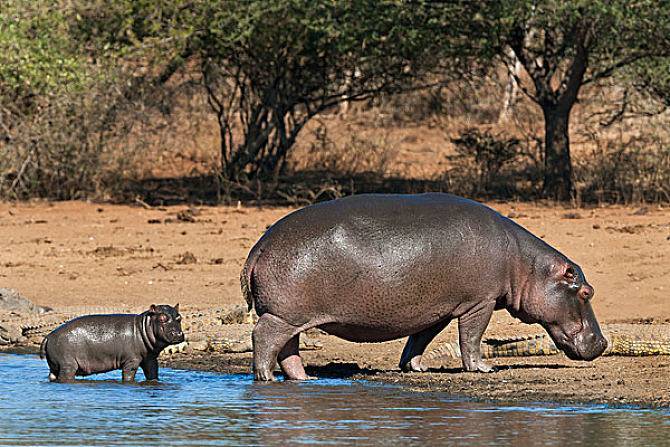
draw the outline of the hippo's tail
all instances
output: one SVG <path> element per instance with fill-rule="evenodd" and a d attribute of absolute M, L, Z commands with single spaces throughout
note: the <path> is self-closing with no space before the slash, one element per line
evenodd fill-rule
<path fill-rule="evenodd" d="M 252 286 L 252 279 L 253 269 L 260 252 L 255 246 L 251 251 L 245 263 L 240 275 L 241 291 L 248 305 L 248 311 L 252 310 L 254 304 Z"/>
<path fill-rule="evenodd" d="M 44 359 L 46 355 L 46 348 L 48 340 L 48 337 L 44 337 L 41 343 L 40 347 L 40 351 L 39 353 L 40 359 Z"/>

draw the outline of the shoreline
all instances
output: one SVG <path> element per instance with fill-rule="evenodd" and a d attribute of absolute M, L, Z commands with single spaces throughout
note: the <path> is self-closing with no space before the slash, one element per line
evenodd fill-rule
<path fill-rule="evenodd" d="M 460 399 L 502 403 L 544 402 L 560 405 L 605 405 L 620 408 L 630 408 L 656 410 L 670 410 L 670 359 L 666 356 L 644 357 L 604 357 L 593 363 L 571 361 L 561 356 L 531 357 L 495 360 L 499 370 L 493 373 L 462 373 L 459 367 L 435 369 L 420 373 L 404 373 L 397 370 L 368 365 L 360 366 L 356 363 L 329 358 L 328 349 L 304 353 L 312 360 L 306 368 L 308 374 L 321 378 L 335 378 L 366 381 L 401 386 L 412 392 L 441 392 Z M 160 360 L 161 367 L 214 372 L 225 374 L 251 374 L 251 353 L 190 352 L 163 356 Z M 28 345 L 0 349 L 0 353 L 39 355 L 38 348 Z M 645 375 L 647 370 L 653 370 L 654 375 Z M 640 379 L 647 387 L 638 386 Z M 583 382 L 591 382 L 587 387 Z"/>
<path fill-rule="evenodd" d="M 152 304 L 179 304 L 184 313 L 245 304 L 240 293 L 239 274 L 252 246 L 269 226 L 296 208 L 292 207 L 199 206 L 193 219 L 180 221 L 179 216 L 193 211 L 183 205 L 149 208 L 75 201 L 48 203 L 0 203 L 0 227 L 10 240 L 0 256 L 1 286 L 14 289 L 35 304 L 56 309 L 75 309 L 82 314 L 104 307 L 142 311 Z M 592 362 L 572 362 L 562 355 L 489 359 L 500 371 L 489 374 L 463 373 L 459 359 L 440 359 L 425 373 L 400 373 L 398 363 L 405 339 L 376 344 L 356 344 L 318 333 L 315 337 L 324 347 L 320 350 L 300 350 L 309 374 L 319 377 L 333 376 L 401 384 L 411 390 L 442 391 L 456 396 L 503 401 L 543 401 L 639 405 L 645 408 L 670 408 L 670 356 L 642 357 L 601 357 Z M 637 207 L 614 206 L 572 209 L 528 203 L 493 203 L 491 207 L 512 218 L 580 264 L 596 291 L 592 304 L 600 325 L 624 323 L 666 326 L 670 323 L 668 286 L 670 278 L 670 208 L 650 207 L 642 214 Z M 191 351 L 161 358 L 165 366 L 233 373 L 250 373 L 251 355 Z M 494 312 L 484 337 L 513 338 L 545 333 L 542 328 L 517 322 L 506 311 Z M 215 340 L 247 338 L 252 326 L 227 326 L 209 316 L 184 332 L 209 334 Z M 451 324 L 437 337 L 429 349 L 442 342 L 458 341 L 457 324 Z M 34 344 L 41 332 L 34 331 L 28 336 Z M 33 350 L 11 350 L 15 352 L 37 352 L 36 344 Z"/>

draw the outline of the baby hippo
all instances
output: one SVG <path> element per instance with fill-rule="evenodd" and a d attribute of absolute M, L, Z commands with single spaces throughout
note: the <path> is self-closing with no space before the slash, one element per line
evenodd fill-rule
<path fill-rule="evenodd" d="M 46 357 L 50 369 L 49 380 L 61 382 L 74 380 L 75 376 L 84 376 L 121 369 L 123 382 L 133 381 L 138 367 L 142 368 L 147 380 L 158 380 L 158 355 L 168 345 L 182 343 L 185 338 L 181 328 L 181 318 L 178 304 L 173 307 L 168 305 L 151 305 L 148 310 L 140 314 L 89 315 L 76 318 L 60 326 L 45 337 L 40 347 L 40 358 Z"/>

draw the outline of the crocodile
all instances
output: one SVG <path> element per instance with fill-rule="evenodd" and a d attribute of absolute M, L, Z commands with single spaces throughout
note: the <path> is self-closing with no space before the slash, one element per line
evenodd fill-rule
<path fill-rule="evenodd" d="M 19 312 L 0 313 L 0 345 L 9 345 L 19 343 L 25 343 L 30 339 L 37 338 L 37 343 L 41 342 L 41 338 L 57 327 L 66 322 L 83 314 L 104 313 L 129 313 L 128 309 L 115 308 L 109 307 L 68 307 L 57 310 L 50 310 L 39 314 Z"/>
<path fill-rule="evenodd" d="M 53 309 L 43 306 L 36 305 L 26 298 L 21 295 L 18 291 L 8 288 L 0 288 L 0 312 L 12 313 L 23 313 L 42 314 Z"/>
<path fill-rule="evenodd" d="M 635 356 L 670 355 L 670 324 L 604 324 L 601 328 L 608 342 L 608 346 L 602 355 L 617 356 Z M 539 334 L 524 337 L 506 338 L 487 338 L 481 344 L 482 356 L 486 358 L 503 357 L 514 357 L 544 355 L 553 355 L 561 353 L 547 334 Z M 427 352 L 421 360 L 438 365 L 449 359 L 460 359 L 460 351 L 458 342 L 452 341 L 442 342 L 437 348 Z"/>
<path fill-rule="evenodd" d="M 237 305 L 234 306 L 181 312 L 182 326 L 187 338 L 185 342 L 169 347 L 161 353 L 167 355 L 184 352 L 189 350 L 227 352 L 252 352 L 251 335 L 252 326 L 257 320 L 256 312 L 249 312 L 245 306 Z M 0 345 L 38 345 L 44 336 L 62 324 L 84 314 L 137 313 L 137 310 L 123 307 L 66 307 L 40 314 L 13 313 L 0 313 Z M 321 342 L 304 337 L 301 344 L 302 349 L 321 349 Z"/>

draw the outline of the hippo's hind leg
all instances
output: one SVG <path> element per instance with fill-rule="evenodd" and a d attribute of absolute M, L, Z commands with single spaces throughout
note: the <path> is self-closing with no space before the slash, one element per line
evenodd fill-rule
<path fill-rule="evenodd" d="M 447 319 L 425 329 L 409 337 L 402 353 L 399 365 L 402 371 L 408 372 L 411 371 L 424 371 L 427 369 L 421 363 L 421 357 L 428 345 L 449 323 L 451 319 Z"/>
<path fill-rule="evenodd" d="M 273 381 L 274 377 L 272 372 L 279 356 L 282 368 L 289 379 L 302 379 L 307 378 L 298 353 L 298 337 L 300 332 L 308 327 L 297 327 L 288 323 L 275 315 L 266 313 L 260 316 L 252 333 L 253 349 L 253 365 L 255 380 L 264 381 Z"/>
<path fill-rule="evenodd" d="M 140 361 L 135 359 L 131 360 L 127 360 L 122 366 L 122 382 L 134 382 L 136 373 L 140 365 Z"/>
<path fill-rule="evenodd" d="M 51 382 L 56 382 L 58 378 L 59 368 L 47 355 L 47 363 L 49 367 L 49 373 L 48 380 Z"/>
<path fill-rule="evenodd" d="M 299 340 L 300 334 L 297 334 L 288 341 L 281 350 L 278 355 L 280 366 L 287 379 L 292 380 L 307 380 L 313 378 L 306 374 L 299 352 Z"/>
<path fill-rule="evenodd" d="M 463 366 L 466 371 L 491 372 L 494 368 L 482 360 L 480 344 L 484 332 L 491 318 L 494 309 L 495 303 L 484 303 L 470 310 L 469 312 L 459 317 L 459 343 Z"/>
<path fill-rule="evenodd" d="M 57 377 L 54 381 L 62 383 L 65 382 L 70 382 L 74 381 L 78 368 L 77 364 L 70 364 L 68 365 L 61 365 L 57 374 L 56 373 Z M 50 375 L 50 381 L 51 379 L 51 373 Z"/>

